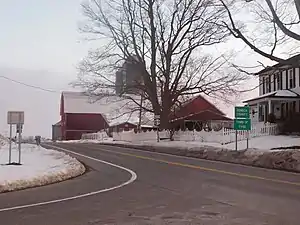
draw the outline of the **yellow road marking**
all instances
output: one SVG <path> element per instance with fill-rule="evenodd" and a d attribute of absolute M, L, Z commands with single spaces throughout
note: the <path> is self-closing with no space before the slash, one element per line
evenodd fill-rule
<path fill-rule="evenodd" d="M 158 162 L 176 166 L 179 166 L 189 168 L 198 169 L 200 170 L 213 172 L 225 174 L 240 177 L 248 178 L 252 179 L 268 181 L 277 183 L 293 185 L 298 186 L 300 186 L 300 183 L 282 180 L 275 179 L 263 177 L 252 175 L 240 173 L 231 172 L 223 170 L 216 169 L 204 167 L 188 164 L 175 162 L 159 159 L 154 158 L 145 156 L 137 155 L 134 154 L 121 152 L 103 149 L 102 148 L 99 150 L 109 152 L 132 157 Z"/>

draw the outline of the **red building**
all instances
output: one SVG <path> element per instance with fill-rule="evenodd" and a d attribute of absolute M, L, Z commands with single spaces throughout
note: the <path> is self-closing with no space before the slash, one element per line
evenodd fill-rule
<path fill-rule="evenodd" d="M 218 122 L 223 123 L 232 121 L 232 119 L 228 118 L 225 114 L 214 105 L 207 100 L 207 99 L 200 95 L 197 96 L 193 98 L 192 98 L 181 105 L 175 112 L 171 117 L 171 121 L 176 127 L 180 126 L 181 127 L 187 127 L 194 126 L 201 123 L 201 124 L 205 123 Z"/>
<path fill-rule="evenodd" d="M 61 118 L 60 126 L 61 128 L 61 140 L 75 140 L 80 139 L 83 133 L 94 133 L 105 129 L 111 133 L 112 131 L 116 132 L 136 129 L 139 120 L 137 112 L 132 113 L 131 108 L 127 108 L 129 104 L 128 100 L 124 100 L 117 96 L 111 96 L 98 99 L 92 99 L 80 92 L 63 92 L 61 96 L 60 112 Z M 170 117 L 171 121 L 175 127 L 195 129 L 202 127 L 209 122 L 222 122 L 222 124 L 227 121 L 233 121 L 215 106 L 203 97 L 199 95 L 182 104 Z M 151 116 L 147 114 L 142 118 L 142 129 L 153 129 L 153 120 Z M 143 125 L 148 125 L 144 128 Z"/>
<path fill-rule="evenodd" d="M 62 92 L 61 99 L 60 109 L 61 121 L 61 130 L 62 140 L 73 140 L 80 139 L 83 133 L 93 133 L 108 128 L 108 123 L 105 117 L 101 112 L 103 111 L 104 105 L 96 104 L 88 100 L 90 99 L 82 93 L 78 92 Z"/>

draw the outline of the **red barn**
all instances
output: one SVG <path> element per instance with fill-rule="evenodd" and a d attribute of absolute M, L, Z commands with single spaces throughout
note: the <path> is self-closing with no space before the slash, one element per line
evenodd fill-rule
<path fill-rule="evenodd" d="M 174 115 L 171 116 L 171 121 L 177 126 L 186 126 L 187 123 L 194 124 L 198 122 L 209 122 L 216 121 L 214 122 L 220 121 L 224 122 L 225 121 L 232 121 L 232 119 L 228 118 L 224 113 L 202 96 L 200 95 L 199 95 L 193 98 L 192 98 L 184 103 L 175 111 Z"/>
<path fill-rule="evenodd" d="M 79 92 L 62 92 L 61 99 L 60 110 L 61 120 L 62 140 L 73 140 L 80 139 L 83 133 L 93 133 L 108 128 L 108 123 L 105 117 L 101 112 L 104 106 L 97 104 L 93 104 L 93 102 L 89 101 L 89 97 Z"/>

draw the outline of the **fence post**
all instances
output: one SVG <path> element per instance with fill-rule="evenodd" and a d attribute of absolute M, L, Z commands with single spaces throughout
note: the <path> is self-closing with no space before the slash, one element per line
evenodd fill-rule
<path fill-rule="evenodd" d="M 225 129 L 226 129 L 223 125 L 222 130 L 222 144 L 221 142 L 222 146 L 225 142 L 224 138 L 225 140 Z"/>

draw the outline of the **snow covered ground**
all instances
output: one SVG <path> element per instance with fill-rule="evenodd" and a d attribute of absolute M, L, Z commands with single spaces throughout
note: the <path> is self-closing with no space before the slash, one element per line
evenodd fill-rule
<path fill-rule="evenodd" d="M 251 148 L 263 150 L 270 150 L 274 148 L 300 146 L 300 136 L 286 136 L 278 135 L 276 136 L 265 136 L 257 137 L 250 139 L 249 140 L 249 148 Z M 246 148 L 246 139 L 242 141 L 238 142 L 238 149 L 241 150 Z M 235 149 L 235 143 L 231 143 L 223 146 L 227 148 L 230 149 Z"/>
<path fill-rule="evenodd" d="M 249 149 L 245 151 L 241 151 L 235 152 L 235 143 L 232 143 L 224 145 L 217 143 L 213 143 L 190 141 L 169 141 L 167 140 L 158 142 L 152 141 L 135 142 L 113 141 L 112 139 L 100 140 L 88 140 L 70 141 L 68 142 L 86 143 L 90 142 L 95 143 L 101 143 L 111 145 L 116 145 L 120 147 L 128 147 L 142 150 L 151 151 L 177 155 L 197 158 L 220 161 L 260 167 L 272 169 L 276 169 L 296 172 L 300 172 L 300 149 L 276 149 L 276 148 L 300 146 L 300 136 L 263 136 L 250 139 L 249 142 Z M 238 141 L 238 150 L 244 150 L 246 147 L 246 141 Z"/>
<path fill-rule="evenodd" d="M 40 186 L 61 181 L 83 174 L 85 171 L 85 167 L 78 161 L 65 153 L 54 150 L 49 150 L 36 145 L 22 144 L 21 165 L 6 165 L 8 162 L 8 144 L 4 142 L 2 138 L 3 145 L 0 144 L 0 192 L 10 191 L 22 189 L 36 186 Z M 17 145 L 13 143 L 12 148 L 12 162 L 18 162 L 18 150 Z"/>
<path fill-rule="evenodd" d="M 265 136 L 257 137 L 249 139 L 249 149 L 258 149 L 264 151 L 268 151 L 274 148 L 287 147 L 296 146 L 300 146 L 300 136 L 285 136 L 278 135 L 274 136 Z M 202 146 L 209 146 L 226 149 L 235 150 L 235 142 L 223 145 L 216 143 L 203 142 L 191 141 L 172 141 L 167 140 L 163 141 L 157 142 L 156 141 L 130 142 L 131 144 L 140 144 L 152 146 L 163 146 L 174 147 L 192 148 Z M 106 143 L 125 144 L 129 142 L 113 141 L 112 138 L 108 138 L 105 140 L 83 140 L 65 141 L 61 141 L 67 143 Z M 238 141 L 238 150 L 242 150 L 246 149 L 246 140 Z"/>

